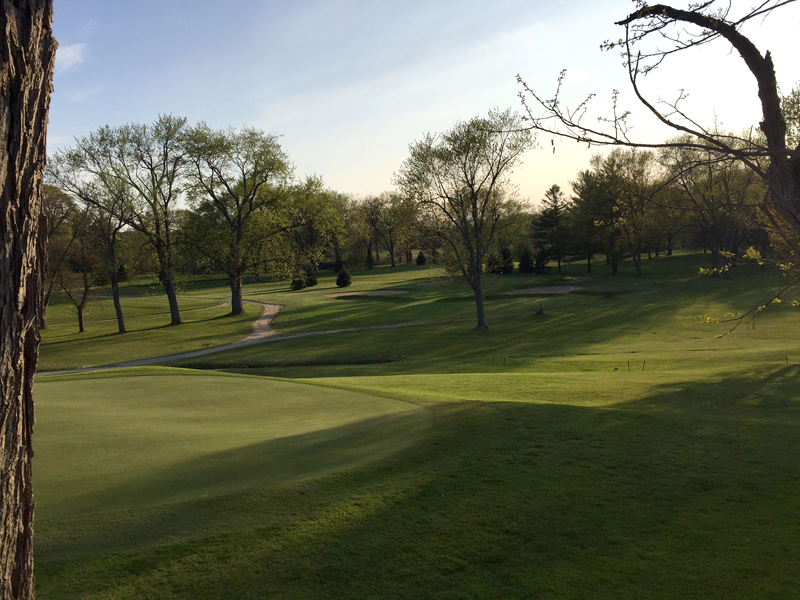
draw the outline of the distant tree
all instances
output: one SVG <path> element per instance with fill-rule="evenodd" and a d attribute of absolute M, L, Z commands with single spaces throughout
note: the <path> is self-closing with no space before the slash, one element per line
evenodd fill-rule
<path fill-rule="evenodd" d="M 424 253 L 421 251 L 419 251 L 416 258 L 416 265 L 421 266 L 425 265 L 427 260 Z"/>
<path fill-rule="evenodd" d="M 675 140 L 684 144 L 662 149 L 660 156 L 662 163 L 669 173 L 673 182 L 673 202 L 686 208 L 688 218 L 692 220 L 700 230 L 711 251 L 713 270 L 724 270 L 730 262 L 726 255 L 737 251 L 739 242 L 747 238 L 748 230 L 756 227 L 758 223 L 757 208 L 762 202 L 766 191 L 760 179 L 739 161 L 720 153 L 691 147 L 692 140 L 684 136 Z"/>
<path fill-rule="evenodd" d="M 56 153 L 68 156 L 64 160 L 72 164 L 77 175 L 94 181 L 95 186 L 108 186 L 108 196 L 113 198 L 115 189 L 128 188 L 131 199 L 125 218 L 125 223 L 140 232 L 153 248 L 157 260 L 158 276 L 168 298 L 172 326 L 181 324 L 175 284 L 176 213 L 181 197 L 181 184 L 187 168 L 187 158 L 184 144 L 186 119 L 162 114 L 153 124 L 130 124 L 119 127 L 104 126 L 87 136 L 77 140 L 75 148 Z"/>
<path fill-rule="evenodd" d="M 529 274 L 535 272 L 535 265 L 529 249 L 525 248 L 521 256 L 519 263 L 518 269 L 520 273 Z"/>
<path fill-rule="evenodd" d="M 568 204 L 563 193 L 558 185 L 554 185 L 545 192 L 542 208 L 533 216 L 532 225 L 532 232 L 535 244 L 547 250 L 548 255 L 557 261 L 557 269 L 560 274 L 567 247 L 569 235 L 567 224 L 567 214 Z"/>
<path fill-rule="evenodd" d="M 2 191 L 0 195 L 0 365 L 0 552 L 0 598 L 7 600 L 29 600 L 34 597 L 33 550 L 32 436 L 34 423 L 33 385 L 38 355 L 44 283 L 46 228 L 42 214 L 42 180 L 46 159 L 46 141 L 49 105 L 56 46 L 52 33 L 52 0 L 17 0 L 3 3 L 0 20 L 3 42 L 0 46 L 0 80 L 3 84 L 0 99 L 0 119 Z"/>
<path fill-rule="evenodd" d="M 652 152 L 632 149 L 615 149 L 604 159 L 603 164 L 607 183 L 611 185 L 616 197 L 614 212 L 614 226 L 619 233 L 619 239 L 632 256 L 636 278 L 642 275 L 642 254 L 653 232 L 653 221 L 649 218 L 655 196 L 664 188 L 664 182 L 658 171 L 658 165 Z"/>
<path fill-rule="evenodd" d="M 120 297 L 119 282 L 120 261 L 119 256 L 119 240 L 120 234 L 130 220 L 133 210 L 133 196 L 130 186 L 124 181 L 107 172 L 98 172 L 92 176 L 88 176 L 84 169 L 85 155 L 75 149 L 54 154 L 48 167 L 46 178 L 55 182 L 87 208 L 87 215 L 91 213 L 93 234 L 102 246 L 106 269 L 111 283 L 113 300 L 119 333 L 126 333 Z"/>
<path fill-rule="evenodd" d="M 40 327 L 44 330 L 47 326 L 46 318 L 47 308 L 54 290 L 57 286 L 58 276 L 71 246 L 75 241 L 77 232 L 73 230 L 70 224 L 72 214 L 79 210 L 73 199 L 67 194 L 55 186 L 49 185 L 43 185 L 43 202 L 42 211 L 46 221 L 47 257 L 44 278 L 44 287 L 43 308 L 40 321 Z"/>
<path fill-rule="evenodd" d="M 79 333 L 85 333 L 84 311 L 88 301 L 91 288 L 105 279 L 104 267 L 105 263 L 102 251 L 103 240 L 98 239 L 98 235 L 102 230 L 102 224 L 97 222 L 95 215 L 91 215 L 91 207 L 87 206 L 82 211 L 74 213 L 73 221 L 70 225 L 75 234 L 74 243 L 70 245 L 63 268 L 58 271 L 57 278 L 59 286 L 75 307 L 76 311 Z"/>
<path fill-rule="evenodd" d="M 573 245 L 585 244 L 589 250 L 605 253 L 613 275 L 617 275 L 619 259 L 619 232 L 615 226 L 615 214 L 616 198 L 613 179 L 603 167 L 603 156 L 597 155 L 591 159 L 592 169 L 580 171 L 572 185 L 574 194 L 571 213 Z"/>
<path fill-rule="evenodd" d="M 288 156 L 283 151 L 277 141 L 277 137 L 252 128 L 215 130 L 203 123 L 186 130 L 183 140 L 184 148 L 189 166 L 188 175 L 192 197 L 197 204 L 203 203 L 203 212 L 208 218 L 213 211 L 219 216 L 208 223 L 213 226 L 214 233 L 205 249 L 206 256 L 228 276 L 231 293 L 231 315 L 243 314 L 242 279 L 247 271 L 263 260 L 264 238 L 276 232 L 274 212 L 285 195 L 283 189 L 291 172 Z M 197 249 L 203 249 L 203 238 L 194 236 L 193 240 Z"/>
<path fill-rule="evenodd" d="M 318 176 L 309 176 L 305 180 L 289 187 L 285 209 L 285 232 L 288 242 L 286 261 L 290 270 L 310 273 L 316 275 L 319 264 L 328 250 L 337 246 L 345 236 L 345 225 L 342 213 L 342 195 L 325 188 L 322 178 Z"/>
<path fill-rule="evenodd" d="M 458 271 L 475 292 L 478 330 L 487 329 L 484 307 L 483 280 L 484 262 L 492 247 L 497 230 L 509 212 L 507 178 L 511 169 L 520 162 L 522 154 L 533 144 L 530 133 L 522 129 L 521 119 L 511 111 L 495 112 L 484 118 L 478 117 L 459 123 L 442 135 L 427 135 L 410 147 L 410 153 L 395 178 L 404 195 L 417 201 L 425 228 L 448 248 L 454 270 Z"/>

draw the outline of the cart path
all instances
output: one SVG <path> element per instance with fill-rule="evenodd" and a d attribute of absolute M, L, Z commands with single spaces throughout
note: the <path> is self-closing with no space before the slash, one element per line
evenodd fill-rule
<path fill-rule="evenodd" d="M 281 309 L 283 305 L 269 304 L 254 301 L 244 300 L 245 304 L 264 307 L 262 313 L 252 324 L 253 332 L 247 337 L 238 341 L 210 348 L 170 355 L 146 358 L 100 366 L 56 371 L 45 371 L 37 372 L 36 376 L 45 376 L 61 374 L 82 373 L 124 368 L 150 365 L 178 360 L 190 359 L 228 350 L 267 342 L 340 333 L 385 329 L 392 329 L 424 324 L 425 321 L 406 322 L 394 324 L 344 328 L 282 335 L 272 327 L 272 321 Z"/>

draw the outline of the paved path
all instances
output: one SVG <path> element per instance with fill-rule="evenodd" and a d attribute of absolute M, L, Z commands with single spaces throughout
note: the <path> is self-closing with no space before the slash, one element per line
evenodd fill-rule
<path fill-rule="evenodd" d="M 252 324 L 253 332 L 247 337 L 239 341 L 211 348 L 171 355 L 141 359 L 94 367 L 55 371 L 38 371 L 35 376 L 45 376 L 61 374 L 92 372 L 106 370 L 149 365 L 199 357 L 227 350 L 273 341 L 340 333 L 384 329 L 392 329 L 416 325 L 424 322 L 407 322 L 395 324 L 345 328 L 329 330 L 308 332 L 286 335 L 281 335 L 272 326 L 272 321 L 283 306 L 245 300 L 244 303 L 263 307 L 263 312 Z"/>

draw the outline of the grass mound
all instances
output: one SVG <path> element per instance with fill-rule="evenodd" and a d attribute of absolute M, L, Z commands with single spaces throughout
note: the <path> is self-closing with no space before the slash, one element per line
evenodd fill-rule
<path fill-rule="evenodd" d="M 415 442 L 429 423 L 426 412 L 411 404 L 368 395 L 282 381 L 217 374 L 145 369 L 40 380 L 36 385 L 38 411 L 36 488 L 38 517 L 44 519 L 186 501 L 257 489 L 315 476 L 382 457 Z"/>

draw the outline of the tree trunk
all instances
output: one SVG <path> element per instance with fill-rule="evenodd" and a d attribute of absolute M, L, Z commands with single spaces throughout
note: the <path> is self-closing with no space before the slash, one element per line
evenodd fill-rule
<path fill-rule="evenodd" d="M 28 600 L 34 597 L 32 538 L 34 508 L 31 477 L 32 439 L 34 420 L 33 383 L 38 353 L 44 282 L 42 266 L 45 254 L 46 232 L 42 217 L 42 178 L 46 157 L 45 143 L 50 94 L 56 44 L 52 36 L 52 0 L 4 0 L 0 14 L 3 42 L 0 46 L 0 136 L 0 180 L 2 187 L 0 194 L 0 598 L 7 600 Z"/>
<path fill-rule="evenodd" d="M 229 281 L 231 292 L 231 315 L 240 315 L 244 313 L 243 305 L 242 284 L 242 276 L 229 275 Z"/>
<path fill-rule="evenodd" d="M 618 255 L 614 254 L 611 257 L 611 275 L 613 276 L 617 275 L 618 271 Z"/>
<path fill-rule="evenodd" d="M 481 269 L 477 268 L 474 280 L 474 290 L 476 302 L 477 322 L 476 330 L 484 330 L 488 329 L 485 318 L 484 305 L 484 297 L 482 287 L 482 278 Z"/>
<path fill-rule="evenodd" d="M 591 273 L 592 263 L 592 256 L 593 255 L 589 254 L 587 256 L 587 273 Z"/>
<path fill-rule="evenodd" d="M 373 266 L 372 245 L 371 242 L 367 242 L 366 245 L 367 250 L 366 259 L 366 266 L 368 270 L 372 270 Z"/>
<path fill-rule="evenodd" d="M 640 278 L 642 274 L 642 267 L 641 265 L 642 261 L 642 257 L 641 252 L 637 251 L 633 253 L 633 259 L 635 271 L 635 277 Z"/>
<path fill-rule="evenodd" d="M 84 307 L 82 304 L 77 306 L 76 305 L 78 321 L 79 329 L 79 333 L 84 333 L 85 331 L 84 319 L 83 314 Z"/>
<path fill-rule="evenodd" d="M 673 237 L 671 233 L 667 238 L 667 256 L 672 256 L 673 252 Z"/>
<path fill-rule="evenodd" d="M 170 309 L 171 319 L 171 325 L 181 325 L 181 320 L 177 300 L 175 288 L 173 280 L 171 278 L 165 280 L 163 284 L 167 295 Z"/>
<path fill-rule="evenodd" d="M 113 300 L 118 326 L 118 333 L 123 334 L 127 332 L 124 324 L 124 320 L 120 301 L 119 288 L 119 273 L 116 269 L 112 269 L 110 273 Z"/>

